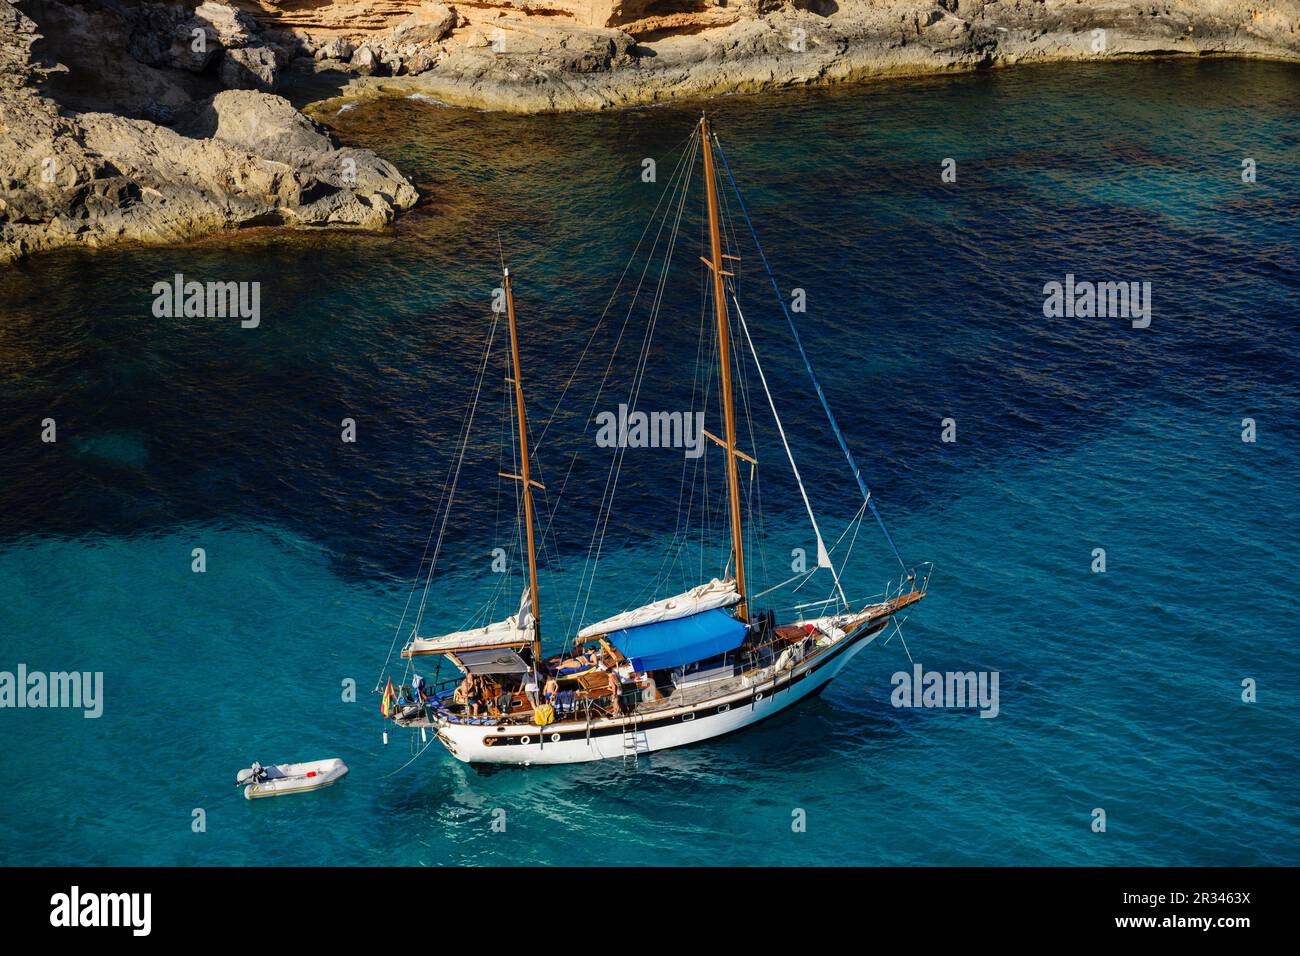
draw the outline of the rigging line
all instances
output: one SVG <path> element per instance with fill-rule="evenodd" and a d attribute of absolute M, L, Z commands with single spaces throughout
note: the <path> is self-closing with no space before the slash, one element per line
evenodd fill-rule
<path fill-rule="evenodd" d="M 540 557 L 546 564 L 548 570 L 563 574 L 564 566 L 557 536 L 550 535 L 551 529 L 560 496 L 563 492 L 563 487 L 557 495 L 556 503 L 552 504 L 546 485 L 546 477 L 536 449 L 537 445 L 533 444 L 533 427 L 526 422 L 530 443 L 530 467 L 536 472 L 538 480 L 542 486 L 540 490 L 541 508 L 548 515 L 545 527 L 539 529 L 538 542 L 541 549 Z"/>
<path fill-rule="evenodd" d="M 685 192 L 666 247 L 651 306 L 651 314 L 634 378 L 634 388 L 629 400 L 629 408 L 635 408 L 639 400 L 639 395 L 644 382 L 653 338 L 661 308 L 669 271 L 685 206 Z M 617 457 L 618 471 L 610 493 L 609 504 L 601 530 L 600 540 L 592 567 L 592 584 L 599 563 L 608 526 L 609 518 L 612 514 L 618 481 L 625 456 L 625 449 L 621 449 Z M 588 590 L 588 602 L 591 597 Z"/>
<path fill-rule="evenodd" d="M 519 556 L 522 577 L 524 563 L 531 559 L 527 557 L 525 539 L 525 517 L 524 495 L 529 492 L 522 480 L 510 481 L 515 506 L 514 535 L 513 548 Z M 509 442 L 511 461 L 511 472 L 521 476 L 526 473 L 522 467 L 515 416 L 515 404 L 506 402 L 509 428 Z M 507 367 L 509 371 L 508 382 L 505 390 L 511 391 L 517 386 L 509 383 L 517 379 L 522 380 L 522 370 L 515 366 L 512 351 L 512 357 Z"/>
<path fill-rule="evenodd" d="M 865 501 L 846 525 L 845 529 L 833 545 L 828 549 L 828 553 L 833 554 L 850 530 L 856 527 L 863 516 L 866 509 Z"/>
<path fill-rule="evenodd" d="M 895 634 L 899 637 L 907 655 L 910 663 L 915 664 L 898 621 L 891 616 L 891 621 L 894 626 L 894 632 L 881 646 L 887 646 L 889 642 Z"/>
<path fill-rule="evenodd" d="M 552 502 L 545 484 L 545 475 L 540 463 L 533 461 L 532 466 L 543 486 L 540 490 L 540 503 L 535 498 L 535 505 L 539 518 L 545 514 L 547 521 L 546 526 L 538 531 L 537 544 L 540 549 L 539 558 L 553 574 L 564 574 L 566 570 L 558 537 L 551 530 L 559 502 L 559 496 Z M 529 431 L 531 437 L 531 427 Z"/>
<path fill-rule="evenodd" d="M 767 527 L 762 506 L 762 470 L 752 465 L 746 491 L 746 503 L 753 530 L 748 542 L 751 557 L 755 557 L 765 576 L 770 574 L 767 562 Z M 722 208 L 719 215 L 726 250 L 735 256 L 732 266 L 733 275 L 725 281 L 734 300 L 737 296 L 743 265 L 739 239 L 735 229 L 728 194 L 724 187 L 721 171 L 715 168 L 715 184 Z M 758 442 L 754 426 L 753 404 L 750 393 L 749 375 L 743 359 L 743 353 L 739 349 L 735 357 L 736 372 L 751 451 L 757 456 Z"/>
<path fill-rule="evenodd" d="M 593 331 L 583 352 L 584 358 L 601 324 L 613 303 L 624 280 L 633 263 L 650 228 L 656 221 L 657 213 L 665 198 L 670 199 L 669 205 L 671 206 L 671 199 L 681 190 L 681 184 L 678 180 L 690 167 L 686 165 L 687 156 L 684 152 L 668 184 L 662 192 L 654 210 L 626 265 L 598 323 L 597 329 Z M 588 412 L 588 423 L 592 419 L 592 415 L 600 401 L 606 388 L 633 313 L 653 257 L 653 250 L 657 245 L 663 230 L 663 222 L 661 222 L 647 258 L 647 264 L 642 270 L 622 325 L 601 378 L 600 385 L 596 392 Z M 574 466 L 579 454 L 575 451 L 570 457 L 570 463 L 557 495 L 555 508 L 558 510 L 559 503 L 563 497 Z M 564 387 L 566 392 L 577 374 L 577 368 Z M 554 510 L 547 526 L 548 532 L 555 516 Z M 538 445 L 545 439 L 546 429 L 544 429 Z M 559 404 L 552 414 L 552 421 L 558 412 Z M 694 150 L 696 144 L 690 143 L 691 149 Z M 579 367 L 584 359 L 579 358 Z M 584 428 L 584 435 L 588 429 Z M 548 421 L 547 428 L 551 425 Z"/>
<path fill-rule="evenodd" d="M 667 586 L 675 568 L 681 568 L 681 591 L 688 590 L 692 585 L 687 578 L 687 571 L 681 560 L 689 534 L 689 524 L 700 467 L 700 459 L 692 460 L 684 455 L 674 529 L 667 545 L 659 568 L 649 586 L 643 593 L 649 599 L 663 587 Z M 707 272 L 700 270 L 701 291 L 700 332 L 697 338 L 696 358 L 693 373 L 691 397 L 686 413 L 693 416 L 701 390 L 701 367 L 707 368 L 704 385 L 705 400 L 702 407 L 708 407 L 708 385 L 711 380 L 712 365 L 703 366 L 701 360 L 708 342 L 709 312 L 705 289 L 708 285 Z M 707 234 L 707 226 L 701 219 L 701 241 Z M 705 438 L 697 433 L 696 438 L 703 444 Z M 683 510 L 685 510 L 685 526 L 683 522 Z M 687 482 L 688 473 L 691 479 Z"/>
<path fill-rule="evenodd" d="M 459 452 L 457 458 L 434 554 L 427 574 L 425 587 L 418 610 L 415 626 L 417 632 L 422 620 L 427 601 L 433 575 L 441 550 L 450 518 L 451 511 L 479 402 L 489 360 L 492 345 L 499 322 L 499 314 L 494 313 L 483 360 L 479 370 L 473 400 L 467 415 Z"/>
<path fill-rule="evenodd" d="M 504 471 L 504 451 L 506 439 L 506 418 L 508 406 L 508 385 L 503 384 L 501 413 L 496 438 L 498 451 L 497 456 L 499 467 L 498 471 Z M 498 477 L 496 482 L 494 508 L 493 539 L 494 544 L 498 545 L 502 538 L 501 524 L 502 504 L 502 489 L 503 479 Z"/>
<path fill-rule="evenodd" d="M 411 764 L 417 759 L 438 739 L 436 734 L 429 737 L 420 750 L 415 753 L 409 760 L 400 767 L 393 771 L 384 775 L 383 779 L 394 776 L 399 773 Z"/>
<path fill-rule="evenodd" d="M 506 370 L 501 395 L 501 409 L 497 434 L 497 453 L 498 473 L 505 472 L 513 473 L 517 471 L 512 458 L 511 467 L 507 468 L 504 457 L 510 423 L 511 391 Z M 468 629 L 469 623 L 475 621 L 486 622 L 500 597 L 507 581 L 501 581 L 494 586 L 485 602 L 460 630 Z M 495 487 L 494 517 L 492 542 L 499 548 L 502 540 L 501 521 L 502 478 L 498 476 Z M 519 521 L 516 485 L 512 481 L 511 486 L 512 496 L 515 496 L 513 522 L 516 529 Z M 513 566 L 514 535 L 512 531 L 507 568 Z M 508 572 L 503 578 L 511 578 Z"/>
<path fill-rule="evenodd" d="M 500 575 L 503 580 L 494 585 L 486 600 L 468 617 L 463 619 L 461 626 L 456 630 L 467 630 L 475 626 L 479 626 L 489 623 L 495 616 L 494 611 L 511 577 L 508 573 Z M 513 543 L 512 550 L 507 556 L 509 560 L 513 554 Z M 513 564 L 512 559 L 508 563 Z"/>
<path fill-rule="evenodd" d="M 733 292 L 732 299 L 737 311 L 737 316 L 761 383 L 770 406 L 783 446 L 785 450 L 816 536 L 818 550 L 817 563 L 819 567 L 826 567 L 830 570 L 841 599 L 847 604 L 847 600 L 841 586 L 838 574 L 831 562 L 798 468 L 796 464 L 760 362 L 737 298 Z"/>
<path fill-rule="evenodd" d="M 828 551 L 828 556 L 834 553 L 851 529 L 854 537 L 850 540 L 849 548 L 839 566 L 842 572 L 847 566 L 848 559 L 852 552 L 853 546 L 861 527 L 861 520 L 866 509 L 865 500 L 849 523 L 836 541 Z M 796 592 L 802 589 L 807 580 L 794 587 Z M 822 603 L 828 603 L 833 597 Z"/>
<path fill-rule="evenodd" d="M 859 521 L 855 526 L 853 535 L 849 542 L 847 549 L 841 563 L 841 568 L 844 569 L 848 567 L 848 563 L 850 559 L 859 534 L 861 529 L 861 522 Z"/>
<path fill-rule="evenodd" d="M 579 591 L 575 596 L 574 617 L 578 620 L 577 606 L 582 597 L 582 587 L 586 587 L 586 597 L 583 603 L 582 616 L 586 613 L 594 586 L 596 571 L 608 526 L 626 447 L 619 447 L 611 464 L 601 502 L 601 507 L 581 579 Z M 694 166 L 694 159 L 684 171 L 680 188 L 681 198 L 665 250 L 658 293 L 653 303 L 634 377 L 634 385 L 629 404 L 631 409 L 639 396 L 640 384 L 662 296 L 663 283 L 670 263 L 689 190 L 690 174 Z M 628 312 L 629 321 L 653 259 L 653 255 L 668 219 L 666 215 L 657 233 Z"/>
<path fill-rule="evenodd" d="M 674 530 L 656 578 L 656 584 L 667 584 L 674 568 L 679 567 L 681 558 L 689 532 L 689 522 L 692 508 L 695 480 L 699 470 L 699 459 L 693 461 L 684 454 Z M 701 302 L 701 333 L 697 339 L 696 358 L 693 374 L 691 395 L 686 414 L 694 417 L 701 386 L 700 361 L 706 340 L 705 323 L 707 316 L 706 303 Z M 697 433 L 696 438 L 702 445 L 705 438 Z M 685 513 L 686 526 L 683 525 L 683 509 Z M 683 584 L 685 584 L 685 570 L 683 567 Z M 706 277 L 701 272 L 701 283 Z M 687 479 L 688 473 L 692 480 L 688 483 Z M 688 490 L 692 498 L 687 498 Z"/>
<path fill-rule="evenodd" d="M 683 182 L 682 197 L 665 247 L 663 260 L 656 286 L 642 349 L 634 375 L 632 392 L 628 404 L 629 410 L 636 407 L 644 380 L 654 335 L 680 230 L 689 191 L 689 176 Z M 599 540 L 594 542 L 594 556 L 589 554 L 591 574 L 582 613 L 584 617 L 588 609 L 615 499 L 623 462 L 626 456 L 625 442 L 615 455 L 613 481 L 609 489 L 608 506 L 599 527 Z"/>
<path fill-rule="evenodd" d="M 700 328 L 697 351 L 697 377 L 702 367 L 704 376 L 704 389 L 700 407 L 706 410 L 712 406 L 711 393 L 716 364 L 714 357 L 718 344 L 709 333 L 709 310 L 708 291 L 711 281 L 705 270 L 699 270 Z M 699 475 L 699 502 L 700 526 L 695 578 L 698 581 L 705 579 L 705 561 L 713 523 L 709 505 L 709 455 L 703 455 L 700 460 L 697 471 Z M 707 248 L 708 237 L 707 214 L 707 195 L 701 197 L 700 231 L 699 242 L 701 249 Z M 693 483 L 690 504 L 693 511 L 697 484 Z"/>
<path fill-rule="evenodd" d="M 598 332 L 615 300 L 643 242 L 651 227 L 657 220 L 658 211 L 663 202 L 670 194 L 670 190 L 666 187 L 661 193 L 634 248 L 631 256 L 625 266 L 574 368 L 573 372 L 565 383 L 560 396 L 538 439 L 538 446 L 544 440 L 551 424 L 557 415 L 571 386 L 575 380 L 591 347 Z M 688 155 L 693 152 L 696 130 L 680 144 L 681 154 L 667 184 L 670 188 L 678 176 Z"/>
<path fill-rule="evenodd" d="M 583 588 L 587 588 L 587 601 L 594 586 L 595 572 L 593 565 L 593 554 L 598 559 L 597 538 L 603 542 L 602 527 L 606 527 L 612 512 L 618 477 L 626 448 L 619 447 L 611 462 L 601 500 L 579 587 L 576 593 L 572 613 L 576 619 L 578 615 L 578 604 L 582 599 Z M 633 378 L 634 388 L 629 406 L 634 406 L 639 390 L 638 386 L 643 369 L 649 338 L 653 335 L 654 321 L 657 316 L 657 311 L 652 301 L 650 320 L 647 325 Z M 624 329 L 630 320 L 646 278 L 654 259 L 654 253 L 668 221 L 666 216 L 658 230 L 649 252 L 625 320 Z M 674 189 L 672 195 L 675 200 L 678 190 Z M 606 372 L 612 367 L 613 355 Z M 669 257 L 669 249 L 664 256 Z"/>
<path fill-rule="evenodd" d="M 800 578 L 808 578 L 816 571 L 816 567 L 814 569 L 798 573 L 783 581 L 764 590 L 753 596 L 756 599 L 786 586 Z"/>
<path fill-rule="evenodd" d="M 386 659 L 378 676 L 374 692 L 380 691 L 384 674 L 387 670 L 410 608 L 433 537 L 439 511 L 444 511 L 443 531 L 450 511 L 450 497 L 455 491 L 450 485 L 454 469 L 458 472 L 458 464 L 449 465 L 447 477 L 444 481 L 442 498 L 434 512 L 435 519 L 431 524 L 403 611 L 396 626 Z M 472 421 L 473 408 L 476 408 L 496 328 L 495 318 L 485 342 L 483 355 L 474 390 L 462 418 L 462 434 L 468 438 L 468 423 Z M 429 572 L 430 577 L 440 551 L 442 538 L 441 533 Z M 422 614 L 424 601 L 422 597 L 416 625 Z M 424 596 L 427 597 L 427 583 Z"/>
<path fill-rule="evenodd" d="M 832 429 L 850 466 L 861 493 L 880 526 L 885 537 L 905 573 L 908 569 L 872 499 L 871 493 L 862 477 L 861 472 L 826 398 L 781 292 L 773 271 L 762 247 L 742 195 L 732 173 L 725 153 L 715 134 L 714 139 L 732 187 L 776 296 L 819 399 L 827 416 Z"/>
<path fill-rule="evenodd" d="M 748 537 L 750 556 L 757 559 L 756 563 L 767 573 L 766 554 L 763 544 L 767 533 L 762 511 L 762 497 L 761 470 L 755 465 L 751 465 L 749 477 L 746 483 L 745 496 L 748 517 L 753 530 Z M 751 398 L 749 372 L 738 348 L 736 358 L 736 380 L 743 410 L 745 427 L 748 433 L 749 448 L 756 457 L 759 446 L 754 426 L 753 402 Z M 733 302 L 736 298 L 734 284 L 731 288 Z"/>
<path fill-rule="evenodd" d="M 577 365 L 565 385 L 561 395 L 537 442 L 540 447 L 551 424 L 557 416 L 566 394 L 577 377 L 587 354 L 631 268 L 644 241 L 657 219 L 659 209 L 667 199 L 670 209 L 679 191 L 684 198 L 698 145 L 697 129 L 683 143 L 678 162 L 647 223 L 585 347 Z M 664 218 L 655 236 L 620 329 L 587 416 L 590 422 L 607 386 L 652 261 L 654 249 L 663 233 Z M 552 527 L 578 458 L 578 452 L 574 450 L 553 504 L 546 498 L 550 514 L 542 534 L 544 540 L 550 536 Z M 575 602 L 569 616 L 569 630 L 574 632 L 577 603 L 586 579 L 585 565 L 575 593 Z M 587 433 L 589 423 L 582 434 Z M 602 494 L 602 509 L 605 498 Z M 606 493 L 609 487 L 607 478 Z"/>
<path fill-rule="evenodd" d="M 678 541 L 676 566 L 680 568 L 680 590 L 685 591 L 704 578 L 703 560 L 709 524 L 708 503 L 708 455 L 702 454 L 691 467 L 689 488 L 684 481 L 679 493 L 677 520 L 674 531 L 674 541 Z M 707 409 L 710 405 L 712 378 L 716 364 L 711 357 L 716 347 L 709 334 L 710 316 L 707 293 L 709 278 L 705 270 L 699 270 L 700 310 L 690 407 L 693 415 L 696 408 Z M 696 509 L 696 492 L 700 493 L 700 539 L 695 570 L 691 571 L 682 559 L 688 543 L 695 542 L 691 532 L 691 521 Z M 700 217 L 700 242 L 703 247 L 707 236 L 706 215 Z"/>
<path fill-rule="evenodd" d="M 550 514 L 546 527 L 538 533 L 537 544 L 540 548 L 539 560 L 547 565 L 547 569 L 562 574 L 564 569 L 557 540 L 553 540 L 549 533 L 554 514 L 545 486 L 545 476 L 535 450 L 536 446 L 530 443 L 529 467 L 535 471 L 538 481 L 542 483 L 541 494 L 541 504 Z M 516 499 L 516 526 L 520 553 L 524 554 L 524 487 L 522 482 L 512 481 Z M 521 453 L 515 429 L 511 428 L 512 473 L 521 474 Z M 525 578 L 522 583 L 521 594 L 531 588 L 531 582 Z M 533 431 L 525 419 L 525 427 L 531 440 Z M 514 424 L 514 409 L 510 409 L 510 420 Z M 521 577 L 525 567 L 521 561 Z"/>

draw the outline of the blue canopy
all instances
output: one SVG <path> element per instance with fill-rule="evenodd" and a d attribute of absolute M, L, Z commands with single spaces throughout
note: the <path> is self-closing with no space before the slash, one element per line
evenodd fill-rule
<path fill-rule="evenodd" d="M 747 627 L 720 608 L 677 619 L 612 631 L 607 637 L 631 663 L 637 672 L 671 668 L 712 657 L 733 649 L 742 643 Z"/>

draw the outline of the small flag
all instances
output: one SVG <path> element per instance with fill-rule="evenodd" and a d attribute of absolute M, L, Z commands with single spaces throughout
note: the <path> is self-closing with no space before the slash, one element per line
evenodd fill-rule
<path fill-rule="evenodd" d="M 393 688 L 391 677 L 389 677 L 383 695 L 381 706 L 381 714 L 386 718 L 391 717 L 393 710 L 393 704 L 396 698 L 396 694 Z"/>

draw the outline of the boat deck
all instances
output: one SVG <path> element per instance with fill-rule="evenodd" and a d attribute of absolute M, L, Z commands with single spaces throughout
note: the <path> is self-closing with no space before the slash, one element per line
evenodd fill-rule
<path fill-rule="evenodd" d="M 610 704 L 610 693 L 602 686 L 607 679 L 605 671 L 593 672 L 585 685 L 579 678 L 562 681 L 561 689 L 578 689 L 575 710 L 557 713 L 555 724 L 612 720 L 632 716 L 639 718 L 721 698 L 769 680 L 777 671 L 776 662 L 782 651 L 810 637 L 811 641 L 801 661 L 814 661 L 869 624 L 889 616 L 923 596 L 925 592 L 913 592 L 864 609 L 832 630 L 809 630 L 806 622 L 800 622 L 775 628 L 762 656 L 763 663 L 726 677 L 678 687 L 670 682 L 656 684 L 656 697 L 651 700 L 640 699 L 634 686 L 625 684 L 622 714 L 615 714 Z M 407 717 L 398 717 L 397 722 L 400 726 L 435 728 L 442 722 L 488 725 L 532 725 L 534 707 L 524 696 L 515 693 L 508 713 L 483 706 L 477 719 L 439 705 L 432 718 L 426 706 Z"/>

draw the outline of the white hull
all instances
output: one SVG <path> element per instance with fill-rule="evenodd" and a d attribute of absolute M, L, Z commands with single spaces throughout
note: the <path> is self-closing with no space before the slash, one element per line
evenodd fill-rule
<path fill-rule="evenodd" d="M 348 773 L 348 768 L 340 758 L 330 758 L 325 760 L 305 763 L 276 765 L 264 768 L 267 776 L 262 781 L 246 785 L 243 790 L 245 798 L 251 800 L 318 790 L 331 785 Z"/>
<path fill-rule="evenodd" d="M 524 765 L 575 763 L 632 756 L 677 747 L 725 735 L 758 722 L 819 691 L 834 678 L 857 652 L 871 643 L 889 621 L 873 621 L 854 634 L 843 637 L 838 644 L 792 668 L 745 687 L 703 702 L 628 718 L 587 722 L 564 721 L 544 727 L 523 725 L 491 726 L 443 723 L 437 729 L 439 739 L 455 757 L 465 762 Z"/>

